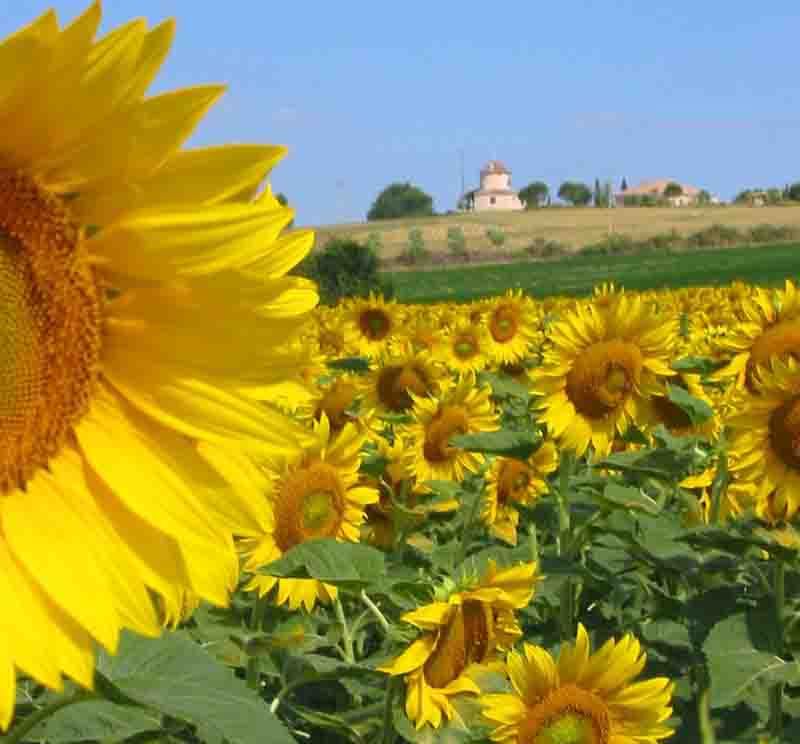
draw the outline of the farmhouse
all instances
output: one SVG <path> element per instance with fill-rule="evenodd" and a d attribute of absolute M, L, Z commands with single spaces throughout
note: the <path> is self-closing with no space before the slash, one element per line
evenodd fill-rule
<path fill-rule="evenodd" d="M 665 202 L 673 206 L 691 206 L 697 203 L 701 193 L 701 189 L 672 179 L 657 179 L 643 182 L 636 186 L 620 192 L 615 195 L 617 204 L 634 203 L 639 200 L 649 197 Z M 673 183 L 680 185 L 682 193 L 677 195 L 666 196 L 665 191 L 668 185 Z"/>
<path fill-rule="evenodd" d="M 513 210 L 521 210 L 525 208 L 515 191 L 511 187 L 511 171 L 501 162 L 497 160 L 489 160 L 480 172 L 480 188 L 469 193 L 464 200 L 466 209 L 474 211 Z"/>

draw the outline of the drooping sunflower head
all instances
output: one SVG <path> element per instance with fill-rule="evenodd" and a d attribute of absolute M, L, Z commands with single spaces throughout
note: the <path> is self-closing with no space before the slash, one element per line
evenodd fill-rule
<path fill-rule="evenodd" d="M 328 420 L 331 430 L 335 433 L 341 431 L 347 423 L 356 423 L 366 412 L 362 410 L 359 383 L 353 375 L 341 374 L 334 377 L 321 380 L 310 388 L 310 396 L 308 400 L 299 404 L 296 410 L 297 416 L 302 420 L 307 422 L 320 421 L 324 416 Z"/>
<path fill-rule="evenodd" d="M 537 450 L 528 461 L 501 457 L 495 459 L 486 477 L 486 491 L 483 506 L 482 519 L 489 527 L 492 534 L 512 545 L 517 544 L 517 527 L 520 516 L 514 504 L 532 504 L 547 488 L 546 475 L 556 470 L 558 466 L 558 455 L 553 442 L 545 441 Z"/>
<path fill-rule="evenodd" d="M 267 513 L 262 533 L 242 542 L 246 557 L 245 570 L 255 572 L 298 544 L 317 538 L 330 538 L 358 542 L 360 526 L 365 520 L 364 507 L 379 500 L 377 489 L 359 483 L 360 450 L 366 435 L 349 423 L 335 436 L 325 415 L 314 426 L 315 440 L 301 455 L 283 464 L 264 486 Z M 280 579 L 256 573 L 245 587 L 264 596 L 277 585 L 277 604 L 287 602 L 292 610 L 302 605 L 310 611 L 318 599 L 326 600 L 335 596 L 335 588 L 312 579 Z"/>
<path fill-rule="evenodd" d="M 498 653 L 508 648 L 522 634 L 514 616 L 514 610 L 528 603 L 532 595 L 537 572 L 536 564 L 524 564 L 510 569 L 498 570 L 495 564 L 490 564 L 486 574 L 469 589 L 461 592 L 452 591 L 444 598 L 404 615 L 403 619 L 423 631 L 422 635 L 391 663 L 379 669 L 391 675 L 404 675 L 406 682 L 406 712 L 418 729 L 428 724 L 438 728 L 444 719 L 451 720 L 458 717 L 451 700 L 462 693 L 480 694 L 479 680 L 481 668 L 497 660 Z"/>
<path fill-rule="evenodd" d="M 583 626 L 579 625 L 576 643 L 563 645 L 557 661 L 543 648 L 525 643 L 522 652 L 509 652 L 507 666 L 514 693 L 485 695 L 482 700 L 485 718 L 495 726 L 490 738 L 502 744 L 612 744 L 616 742 L 633 741 L 643 744 L 655 744 L 675 733 L 664 723 L 670 716 L 673 685 L 666 677 L 633 682 L 644 668 L 646 656 L 634 636 L 626 635 L 620 641 L 610 640 L 597 652 L 591 653 L 588 635 Z"/>
<path fill-rule="evenodd" d="M 13 709 L 16 668 L 51 688 L 61 689 L 63 674 L 85 686 L 92 685 L 96 643 L 113 652 L 123 627 L 151 636 L 161 631 L 154 594 L 168 617 L 179 615 L 186 595 L 225 604 L 239 572 L 232 536 L 252 529 L 256 519 L 245 497 L 199 453 L 202 444 L 222 444 L 252 453 L 285 452 L 302 445 L 305 434 L 288 420 L 255 401 L 246 391 L 290 377 L 297 369 L 289 342 L 318 298 L 311 283 L 284 275 L 308 252 L 314 236 L 308 231 L 283 232 L 293 215 L 258 187 L 285 152 L 281 147 L 246 145 L 180 150 L 223 88 L 202 85 L 148 97 L 144 96 L 169 51 L 175 26 L 171 21 L 151 29 L 140 19 L 95 39 L 102 16 L 98 1 L 63 29 L 52 10 L 0 43 L 0 462 L 0 571 L 13 595 L 0 620 L 4 672 L 0 686 L 0 729 L 8 725 Z"/>
<path fill-rule="evenodd" d="M 485 306 L 485 322 L 490 340 L 489 354 L 496 363 L 513 364 L 525 357 L 529 349 L 536 340 L 539 322 L 538 314 L 532 300 L 522 295 L 521 290 L 508 290 L 505 295 L 492 300 Z"/>
<path fill-rule="evenodd" d="M 398 427 L 398 436 L 402 437 L 408 446 L 408 456 L 418 484 L 428 480 L 450 479 L 461 480 L 466 471 L 475 472 L 483 461 L 482 455 L 457 449 L 449 442 L 454 436 L 496 429 L 498 420 L 490 398 L 489 386 L 478 387 L 473 373 L 467 373 L 448 387 L 437 397 L 414 398 L 412 413 L 414 420 L 411 424 Z"/>
<path fill-rule="evenodd" d="M 770 290 L 755 287 L 752 298 L 744 298 L 741 305 L 742 321 L 734 326 L 727 335 L 719 339 L 720 346 L 733 356 L 728 366 L 716 373 L 719 378 L 733 377 L 739 386 L 744 386 L 752 393 L 757 393 L 759 389 L 756 373 L 759 367 L 768 366 L 772 359 L 790 356 L 800 360 L 800 294 L 792 281 L 787 279 L 783 290 Z"/>
<path fill-rule="evenodd" d="M 368 356 L 372 356 L 383 353 L 398 333 L 403 324 L 402 312 L 394 300 L 386 301 L 383 296 L 370 293 L 368 298 L 353 300 L 349 307 L 348 314 L 349 321 L 355 332 L 357 346 L 361 354 Z"/>
<path fill-rule="evenodd" d="M 541 397 L 537 406 L 542 410 L 541 419 L 564 445 L 582 455 L 591 443 L 598 453 L 605 456 L 610 450 L 616 433 L 623 433 L 631 423 L 648 424 L 651 417 L 647 400 L 651 395 L 663 392 L 661 379 L 675 374 L 669 364 L 677 333 L 677 319 L 647 309 L 638 297 L 620 295 L 616 302 L 604 309 L 588 304 L 578 304 L 572 312 L 565 313 L 550 329 L 551 347 L 545 352 L 542 365 L 534 371 L 534 393 Z"/>
<path fill-rule="evenodd" d="M 319 307 L 314 314 L 314 319 L 316 342 L 321 353 L 330 359 L 343 358 L 355 354 L 358 346 L 358 336 L 352 324 L 348 322 L 346 317 L 339 308 L 325 308 Z"/>

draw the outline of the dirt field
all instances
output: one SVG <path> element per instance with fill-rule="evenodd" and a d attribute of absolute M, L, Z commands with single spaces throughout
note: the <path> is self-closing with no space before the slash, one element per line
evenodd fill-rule
<path fill-rule="evenodd" d="M 394 220 L 317 227 L 317 246 L 324 245 L 330 237 L 352 237 L 360 241 L 366 241 L 370 233 L 379 233 L 382 246 L 380 257 L 390 262 L 406 250 L 409 230 L 417 226 L 422 232 L 426 249 L 433 254 L 448 254 L 447 233 L 449 227 L 462 227 L 468 251 L 480 251 L 483 260 L 491 261 L 493 254 L 506 257 L 510 252 L 521 251 L 534 240 L 540 238 L 568 245 L 573 251 L 604 238 L 610 233 L 621 233 L 638 239 L 672 231 L 687 235 L 717 223 L 741 229 L 763 224 L 800 227 L 800 206 L 749 207 L 736 205 L 701 208 L 629 208 L 606 209 L 553 207 L 522 212 L 476 213 L 459 214 L 428 218 Z M 487 228 L 498 226 L 506 236 L 504 246 L 495 248 L 486 237 Z"/>

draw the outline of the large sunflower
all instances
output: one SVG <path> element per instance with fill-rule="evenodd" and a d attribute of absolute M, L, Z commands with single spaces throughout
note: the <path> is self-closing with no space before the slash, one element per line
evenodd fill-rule
<path fill-rule="evenodd" d="M 473 373 L 467 373 L 449 387 L 438 397 L 414 397 L 413 423 L 397 427 L 397 434 L 408 444 L 407 453 L 412 470 L 419 484 L 429 480 L 462 480 L 466 471 L 475 472 L 484 461 L 483 455 L 458 449 L 450 445 L 450 439 L 457 435 L 493 430 L 497 428 L 498 419 L 490 399 L 490 390 L 488 386 L 478 387 Z"/>
<path fill-rule="evenodd" d="M 334 437 L 325 415 L 314 426 L 315 442 L 308 446 L 303 454 L 283 463 L 272 478 L 263 477 L 261 488 L 266 509 L 262 533 L 241 543 L 246 556 L 245 571 L 255 572 L 277 559 L 294 546 L 315 538 L 331 537 L 339 540 L 357 542 L 366 506 L 379 500 L 377 489 L 359 484 L 360 450 L 366 436 L 350 422 Z M 336 597 L 336 588 L 313 579 L 278 578 L 256 573 L 244 588 L 265 596 L 277 585 L 277 604 L 288 603 L 291 610 L 302 606 L 311 611 L 318 598 L 325 601 Z"/>
<path fill-rule="evenodd" d="M 732 327 L 718 342 L 722 348 L 733 355 L 728 365 L 714 375 L 719 378 L 733 377 L 739 386 L 744 385 L 752 392 L 759 392 L 754 376 L 757 367 L 768 364 L 773 357 L 793 356 L 800 359 L 800 294 L 792 281 L 787 279 L 783 291 L 755 287 L 751 297 L 742 297 L 740 306 L 743 319 Z"/>
<path fill-rule="evenodd" d="M 483 505 L 482 520 L 489 526 L 490 532 L 511 545 L 517 545 L 517 528 L 519 521 L 519 514 L 514 504 L 530 504 L 547 489 L 546 475 L 557 469 L 559 460 L 557 451 L 552 442 L 545 441 L 527 461 L 511 458 L 499 457 L 494 460 L 486 478 L 486 489 Z"/>
<path fill-rule="evenodd" d="M 753 488 L 757 514 L 769 521 L 791 520 L 800 509 L 800 362 L 791 357 L 775 358 L 769 367 L 758 366 L 753 377 L 758 395 L 746 391 L 740 394 L 733 406 L 738 412 L 727 421 L 730 431 L 730 468 L 737 486 Z"/>
<path fill-rule="evenodd" d="M 347 314 L 359 353 L 369 357 L 382 355 L 396 338 L 402 326 L 403 316 L 402 310 L 394 300 L 386 301 L 382 295 L 371 292 L 368 297 L 350 301 Z"/>
<path fill-rule="evenodd" d="M 14 703 L 16 669 L 57 690 L 65 674 L 83 686 L 92 685 L 96 642 L 114 652 L 123 626 L 150 636 L 161 630 L 152 595 L 174 617 L 187 592 L 223 605 L 239 571 L 231 534 L 252 530 L 257 521 L 250 506 L 197 451 L 198 442 L 222 442 L 254 452 L 283 451 L 299 444 L 302 430 L 244 395 L 243 390 L 283 377 L 292 359 L 276 350 L 317 300 L 311 284 L 282 276 L 308 251 L 313 236 L 307 232 L 278 236 L 293 215 L 270 198 L 251 200 L 264 176 L 284 153 L 283 148 L 247 145 L 180 151 L 180 146 L 222 91 L 220 86 L 195 87 L 143 98 L 168 51 L 174 31 L 171 21 L 148 31 L 144 21 L 134 21 L 95 41 L 101 13 L 97 2 L 63 30 L 52 10 L 0 44 L 0 412 L 0 652 L 0 729 L 9 725 Z"/>
<path fill-rule="evenodd" d="M 394 346 L 392 351 L 373 361 L 369 373 L 361 377 L 359 386 L 364 395 L 364 405 L 378 414 L 392 413 L 397 414 L 407 412 L 413 405 L 411 394 L 418 396 L 434 395 L 439 392 L 443 371 L 441 366 L 432 361 L 428 354 L 421 352 L 415 352 L 408 346 Z"/>
<path fill-rule="evenodd" d="M 653 744 L 672 735 L 673 730 L 664 724 L 671 714 L 672 681 L 662 677 L 633 682 L 644 668 L 646 656 L 634 636 L 626 635 L 619 641 L 609 640 L 596 653 L 591 653 L 589 638 L 583 626 L 579 624 L 576 643 L 562 645 L 557 662 L 544 648 L 525 643 L 523 653 L 511 651 L 506 660 L 514 694 L 488 694 L 483 699 L 485 717 L 495 725 L 491 739 L 502 744 L 540 743 L 545 744 Z"/>
<path fill-rule="evenodd" d="M 498 653 L 507 650 L 522 635 L 513 611 L 526 606 L 532 598 L 537 577 L 537 563 L 521 564 L 513 568 L 498 570 L 494 562 L 490 562 L 486 575 L 462 592 L 453 591 L 440 600 L 405 614 L 402 619 L 423 631 L 422 635 L 391 663 L 379 670 L 394 676 L 404 676 L 406 683 L 406 713 L 418 729 L 428 724 L 438 729 L 444 718 L 451 720 L 458 716 L 450 698 L 460 694 L 481 692 L 475 678 L 481 667 L 498 660 Z"/>
<path fill-rule="evenodd" d="M 591 443 L 600 457 L 610 452 L 616 433 L 623 433 L 632 422 L 642 425 L 650 423 L 652 416 L 648 399 L 651 395 L 664 393 L 663 378 L 676 374 L 669 366 L 678 331 L 677 320 L 674 316 L 656 313 L 645 308 L 641 298 L 620 294 L 611 304 L 601 307 L 585 303 L 579 304 L 550 327 L 551 347 L 544 352 L 542 365 L 534 370 L 534 393 L 540 396 L 537 407 L 542 410 L 541 419 L 563 445 L 583 455 Z"/>

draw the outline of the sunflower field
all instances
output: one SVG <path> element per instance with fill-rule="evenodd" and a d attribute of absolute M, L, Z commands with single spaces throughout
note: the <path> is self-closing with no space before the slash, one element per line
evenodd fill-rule
<path fill-rule="evenodd" d="M 0 43 L 0 742 L 89 742 L 410 744 L 678 744 L 800 742 L 800 564 L 800 290 L 791 280 L 778 290 L 747 284 L 636 293 L 604 283 L 589 297 L 535 299 L 512 290 L 465 304 L 402 305 L 374 294 L 319 308 L 316 285 L 291 273 L 312 248 L 312 232 L 288 229 L 293 216 L 264 182 L 286 149 L 249 144 L 183 149 L 183 144 L 223 90 L 213 85 L 145 95 L 170 48 L 175 24 L 132 21 L 99 38 L 100 2 L 63 27 L 52 10 Z"/>

